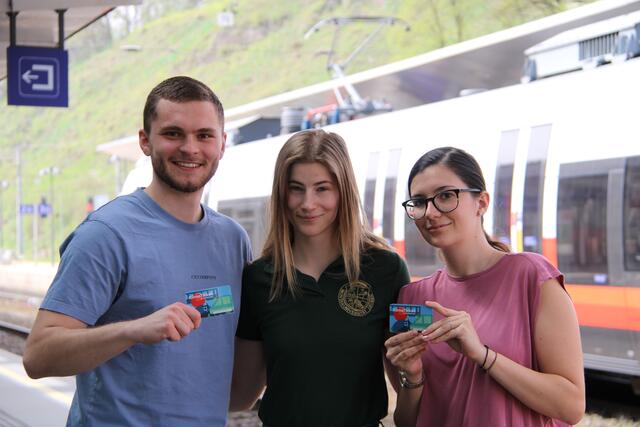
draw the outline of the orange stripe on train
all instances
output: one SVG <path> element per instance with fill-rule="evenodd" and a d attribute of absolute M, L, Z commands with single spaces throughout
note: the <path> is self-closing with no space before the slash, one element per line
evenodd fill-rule
<path fill-rule="evenodd" d="M 579 322 L 581 326 L 640 331 L 640 288 L 632 287 L 581 285 L 567 284 L 566 288 L 573 300 L 577 313 Z"/>
<path fill-rule="evenodd" d="M 579 322 L 581 326 L 614 329 L 640 331 L 640 287 L 632 287 L 593 285 L 585 285 L 567 284 L 566 288 L 572 298 L 578 317 Z M 542 249 L 543 254 L 554 266 L 558 266 L 556 238 L 544 238 Z M 400 254 L 404 257 L 405 253 L 404 241 L 395 241 L 394 245 Z M 412 281 L 419 281 L 422 277 L 411 277 Z"/>
<path fill-rule="evenodd" d="M 542 238 L 542 253 L 556 268 L 558 267 L 557 252 L 556 238 Z"/>

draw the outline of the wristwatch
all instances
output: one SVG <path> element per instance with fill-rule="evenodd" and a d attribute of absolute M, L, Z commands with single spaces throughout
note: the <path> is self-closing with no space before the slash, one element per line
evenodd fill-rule
<path fill-rule="evenodd" d="M 410 382 L 408 378 L 408 374 L 405 371 L 399 370 L 400 384 L 401 388 L 411 389 L 418 388 L 422 386 L 423 386 L 425 378 L 424 377 L 424 373 L 422 373 L 421 379 L 416 383 Z"/>

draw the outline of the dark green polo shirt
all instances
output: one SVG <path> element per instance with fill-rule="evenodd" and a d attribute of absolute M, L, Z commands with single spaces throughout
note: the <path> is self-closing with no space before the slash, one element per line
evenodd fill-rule
<path fill-rule="evenodd" d="M 341 257 L 330 264 L 317 281 L 310 276 L 296 272 L 301 291 L 295 300 L 288 292 L 274 302 L 268 302 L 273 270 L 273 265 L 261 258 L 244 269 L 241 312 L 236 335 L 240 338 L 263 341 L 267 367 L 267 387 L 261 405 L 259 415 L 265 425 L 271 427 L 359 427 L 368 423 L 374 423 L 386 416 L 388 411 L 388 401 L 382 361 L 383 345 L 388 328 L 389 304 L 395 302 L 400 288 L 410 281 L 406 265 L 398 254 L 381 250 L 370 250 L 361 257 L 361 272 L 358 282 L 348 283 Z"/>

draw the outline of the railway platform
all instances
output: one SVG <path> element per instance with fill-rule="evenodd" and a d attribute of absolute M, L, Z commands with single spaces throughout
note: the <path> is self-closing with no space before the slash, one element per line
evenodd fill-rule
<path fill-rule="evenodd" d="M 69 408 L 71 404 L 75 390 L 75 377 L 51 378 L 36 380 L 29 378 L 24 370 L 21 357 L 0 349 L 0 409 L 0 426 L 7 427 L 57 427 L 65 425 Z"/>

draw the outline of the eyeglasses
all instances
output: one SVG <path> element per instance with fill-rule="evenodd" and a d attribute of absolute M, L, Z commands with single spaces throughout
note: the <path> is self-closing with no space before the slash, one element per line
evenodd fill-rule
<path fill-rule="evenodd" d="M 442 213 L 447 213 L 451 212 L 457 208 L 459 204 L 459 193 L 464 192 L 479 193 L 483 191 L 479 189 L 470 189 L 448 189 L 437 193 L 432 197 L 428 198 L 422 197 L 418 197 L 412 198 L 402 203 L 403 206 L 409 218 L 416 220 L 422 219 L 426 214 L 428 203 L 431 202 L 436 209 Z"/>

